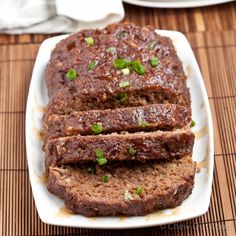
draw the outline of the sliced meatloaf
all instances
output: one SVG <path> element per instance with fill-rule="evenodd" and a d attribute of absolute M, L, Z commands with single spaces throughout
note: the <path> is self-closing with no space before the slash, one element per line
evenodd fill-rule
<path fill-rule="evenodd" d="M 173 208 L 179 205 L 191 194 L 194 182 L 195 165 L 190 156 L 186 156 L 180 159 L 169 161 L 152 161 L 145 163 L 130 162 L 126 163 L 119 162 L 104 166 L 106 167 L 95 166 L 94 173 L 92 172 L 90 167 L 82 165 L 78 166 L 50 167 L 47 187 L 49 191 L 64 200 L 66 205 L 72 212 L 82 214 L 86 216 L 109 215 L 115 215 L 119 214 L 130 215 L 144 215 L 158 209 Z"/>
<path fill-rule="evenodd" d="M 108 87 L 108 91 L 114 90 L 115 95 L 115 89 L 119 82 L 128 79 L 132 81 L 131 85 L 137 81 L 147 81 L 147 85 L 157 85 L 170 84 L 172 80 L 185 80 L 185 76 L 182 68 L 182 64 L 177 55 L 174 47 L 170 39 L 159 35 L 150 27 L 140 27 L 133 24 L 114 24 L 99 30 L 82 30 L 74 34 L 59 42 L 51 54 L 51 58 L 46 71 L 46 79 L 48 91 L 50 97 L 61 89 L 70 86 L 79 87 L 78 91 L 83 90 L 87 90 L 91 93 L 90 86 L 95 85 L 95 91 L 104 86 Z M 144 74 L 140 75 L 134 71 L 130 71 L 130 76 L 124 75 L 121 70 L 114 67 L 113 63 L 117 58 L 126 59 L 131 61 L 138 60 L 146 69 Z M 75 80 L 69 80 L 65 74 L 72 68 L 76 69 L 77 75 Z M 158 65 L 154 66 L 150 64 L 151 59 L 158 58 Z M 93 42 L 88 43 L 88 39 Z M 89 65 L 93 62 L 92 66 Z"/>
<path fill-rule="evenodd" d="M 111 110 L 93 110 L 81 112 L 73 112 L 67 115 L 50 115 L 44 126 L 44 131 L 46 135 L 45 140 L 66 136 L 77 135 L 77 134 L 84 135 L 89 135 L 102 133 L 105 134 L 114 132 L 129 131 L 127 132 L 149 131 L 153 131 L 158 129 L 163 130 L 170 130 L 182 128 L 191 122 L 191 109 L 184 106 L 172 104 L 152 104 L 154 105 L 149 105 L 137 107 L 120 108 Z"/>
<path fill-rule="evenodd" d="M 119 134 L 83 136 L 77 136 L 65 137 L 54 139 L 48 141 L 45 148 L 46 156 L 46 167 L 64 164 L 73 164 L 91 161 L 99 163 L 99 159 L 105 159 L 105 161 L 124 160 L 135 160 L 144 161 L 154 159 L 174 159 L 172 158 L 191 154 L 194 142 L 194 135 L 191 131 L 185 130 L 177 130 L 172 132 L 166 131 L 167 132 L 158 131 L 149 133 Z"/>

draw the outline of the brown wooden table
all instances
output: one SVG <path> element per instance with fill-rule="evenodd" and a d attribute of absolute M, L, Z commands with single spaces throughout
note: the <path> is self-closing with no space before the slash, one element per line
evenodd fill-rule
<path fill-rule="evenodd" d="M 199 63 L 207 89 L 213 115 L 215 138 L 215 165 L 212 196 L 209 211 L 203 216 L 187 221 L 161 227 L 118 231 L 106 230 L 93 230 L 53 226 L 44 224 L 40 220 L 36 211 L 29 181 L 25 148 L 24 127 L 26 100 L 33 66 L 37 51 L 41 42 L 52 35 L 0 35 L 0 234 L 4 236 L 19 235 L 25 236 L 32 235 L 141 235 L 210 235 L 214 236 L 221 235 L 236 236 L 236 119 L 236 2 L 203 8 L 187 9 L 159 9 L 143 8 L 125 4 L 126 20 L 141 25 L 151 25 L 156 28 L 181 31 L 186 35 L 193 49 Z"/>

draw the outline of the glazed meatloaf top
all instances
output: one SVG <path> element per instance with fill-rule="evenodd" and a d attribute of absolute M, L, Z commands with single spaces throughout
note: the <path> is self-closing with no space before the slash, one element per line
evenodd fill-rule
<path fill-rule="evenodd" d="M 82 30 L 74 34 L 59 42 L 54 50 L 52 51 L 51 58 L 46 71 L 46 79 L 49 97 L 59 90 L 71 85 L 77 87 L 79 91 L 82 90 L 95 88 L 97 90 L 104 87 L 104 82 L 110 90 L 115 89 L 119 82 L 128 78 L 121 70 L 114 67 L 113 63 L 117 58 L 126 59 L 132 61 L 139 60 L 145 68 L 145 73 L 141 75 L 135 71 L 130 72 L 129 78 L 135 85 L 136 82 L 145 81 L 150 85 L 158 84 L 162 82 L 166 84 L 172 83 L 171 88 L 175 86 L 172 80 L 185 80 L 185 76 L 182 69 L 182 65 L 178 57 L 170 39 L 159 35 L 150 27 L 143 28 L 132 24 L 114 24 L 100 30 Z M 66 77 L 66 73 L 73 67 L 77 72 L 76 78 L 72 81 Z M 152 66 L 149 61 L 154 58 L 158 58 L 158 65 Z M 176 84 L 176 91 L 181 89 L 180 84 Z M 87 41 L 88 38 L 92 38 L 92 43 L 88 44 Z M 89 64 L 95 62 L 94 67 Z"/>
<path fill-rule="evenodd" d="M 131 106 L 138 106 L 142 105 L 167 102 L 185 105 L 189 105 L 190 101 L 189 92 L 185 84 L 185 75 L 183 71 L 182 66 L 170 39 L 156 34 L 154 30 L 150 28 L 143 28 L 129 24 L 115 24 L 101 30 L 83 30 L 61 41 L 53 51 L 46 73 L 46 78 L 49 94 L 51 100 L 49 104 L 47 113 L 66 114 L 75 110 L 80 111 L 95 109 L 102 109 Z M 88 38 L 92 39 L 92 44 L 85 43 Z M 72 78 L 68 77 L 68 73 L 72 71 Z"/>
<path fill-rule="evenodd" d="M 137 107 L 132 107 L 103 110 L 93 110 L 81 112 L 73 112 L 67 115 L 63 115 L 51 114 L 45 124 L 44 123 L 45 141 L 59 137 L 75 135 L 79 134 L 82 135 L 103 134 L 126 131 L 131 132 L 147 131 L 162 130 L 170 130 L 182 128 L 190 123 L 191 119 L 191 109 L 185 106 L 170 104 L 152 104 L 154 105 L 149 105 Z"/>
<path fill-rule="evenodd" d="M 124 214 L 127 215 L 143 215 L 158 209 L 177 207 L 183 200 L 189 196 L 192 190 L 193 186 L 195 170 L 195 164 L 189 155 L 178 160 L 166 161 L 151 161 L 147 163 L 139 163 L 135 162 L 123 163 L 113 163 L 102 168 L 98 166 L 81 165 L 76 167 L 71 166 L 57 167 L 50 167 L 47 187 L 50 192 L 55 194 L 64 200 L 67 207 L 74 213 L 79 213 L 87 216 Z"/>

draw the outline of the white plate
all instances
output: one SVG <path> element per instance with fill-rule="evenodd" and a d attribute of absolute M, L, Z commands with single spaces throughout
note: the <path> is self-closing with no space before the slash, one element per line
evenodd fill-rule
<path fill-rule="evenodd" d="M 185 36 L 181 33 L 173 31 L 158 30 L 157 33 L 171 38 L 177 50 L 178 55 L 183 63 L 184 68 L 188 76 L 187 83 L 190 89 L 192 101 L 193 118 L 196 122 L 196 126 L 192 129 L 195 133 L 196 139 L 193 152 L 193 159 L 197 162 L 201 172 L 195 175 L 195 185 L 192 193 L 188 199 L 184 201 L 182 205 L 174 209 L 158 211 L 149 215 L 140 217 L 97 217 L 89 218 L 79 215 L 70 215 L 65 210 L 63 201 L 48 192 L 46 188 L 44 174 L 44 154 L 42 150 L 42 142 L 40 132 L 42 125 L 41 119 L 46 105 L 48 101 L 47 91 L 44 78 L 45 74 L 45 68 L 49 60 L 51 51 L 57 42 L 66 37 L 67 35 L 55 37 L 45 40 L 40 47 L 36 60 L 32 76 L 28 97 L 26 113 L 26 143 L 29 173 L 33 194 L 38 213 L 42 221 L 49 224 L 67 226 L 93 228 L 126 228 L 145 227 L 165 224 L 184 220 L 199 216 L 205 213 L 208 209 L 210 200 L 213 171 L 213 131 L 211 114 L 207 94 L 200 71 L 190 46 Z"/>
<path fill-rule="evenodd" d="M 135 5 L 147 7 L 160 8 L 182 8 L 199 7 L 212 5 L 224 3 L 229 2 L 235 1 L 233 0 L 123 0 L 124 2 L 129 3 Z"/>

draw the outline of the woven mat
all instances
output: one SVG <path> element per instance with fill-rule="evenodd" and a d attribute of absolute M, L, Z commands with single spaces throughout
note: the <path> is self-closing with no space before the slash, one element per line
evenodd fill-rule
<path fill-rule="evenodd" d="M 207 90 L 213 115 L 215 139 L 215 165 L 212 196 L 209 211 L 203 216 L 190 220 L 161 227 L 118 231 L 106 230 L 96 230 L 62 227 L 47 225 L 41 222 L 36 211 L 30 185 L 27 167 L 24 132 L 25 110 L 27 96 L 32 70 L 39 45 L 43 40 L 52 35 L 26 35 L 16 36 L 0 35 L 0 235 L 4 236 L 19 235 L 25 236 L 32 235 L 118 235 L 126 236 L 131 235 L 220 235 L 236 236 L 236 178 L 235 174 L 236 166 L 236 10 L 236 2 L 216 6 L 203 8 L 172 10 L 140 8 L 125 4 L 126 20 L 144 26 L 149 24 L 156 28 L 182 31 L 187 37 L 193 49 L 201 69 Z"/>

